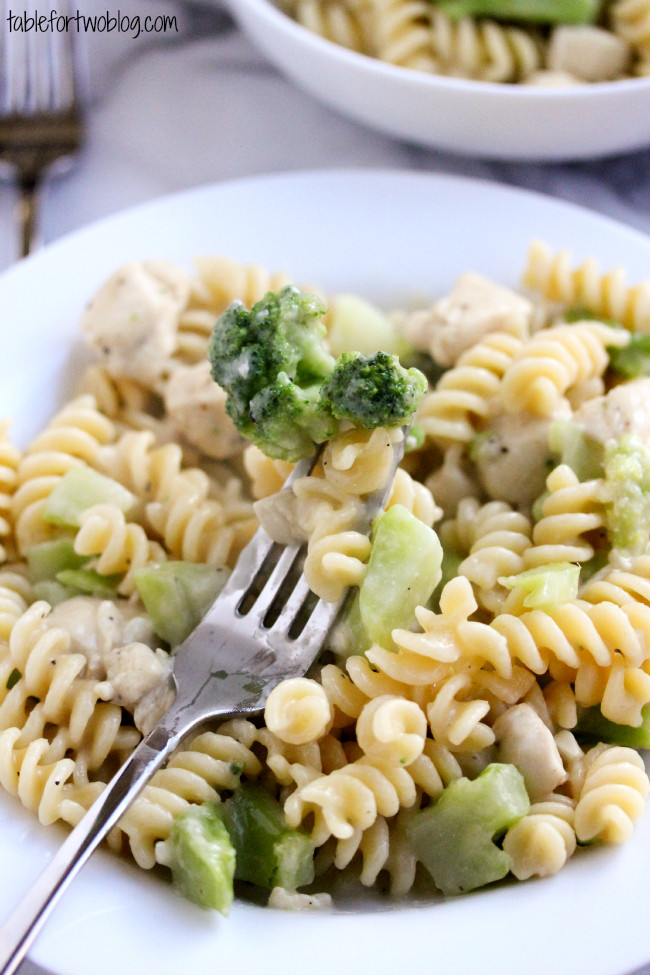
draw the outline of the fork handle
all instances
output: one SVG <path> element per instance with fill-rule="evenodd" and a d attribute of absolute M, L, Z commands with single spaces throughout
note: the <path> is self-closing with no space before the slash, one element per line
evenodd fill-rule
<path fill-rule="evenodd" d="M 46 868 L 0 930 L 0 975 L 11 975 L 15 972 L 55 904 L 66 887 L 157 769 L 178 745 L 189 729 L 178 732 L 171 722 L 168 727 L 160 724 L 142 740 L 121 768 L 66 839 Z"/>
<path fill-rule="evenodd" d="M 28 175 L 21 178 L 18 185 L 18 201 L 17 205 L 19 229 L 19 237 L 20 257 L 26 257 L 34 250 L 38 242 L 38 218 L 40 181 L 33 176 Z"/>

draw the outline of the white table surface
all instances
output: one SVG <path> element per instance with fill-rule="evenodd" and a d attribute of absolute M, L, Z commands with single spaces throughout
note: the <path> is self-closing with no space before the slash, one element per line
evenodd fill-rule
<path fill-rule="evenodd" d="M 73 171 L 49 184 L 42 199 L 42 233 L 45 243 L 109 214 L 173 191 L 240 176 L 292 170 L 353 167 L 402 168 L 480 177 L 528 188 L 588 206 L 650 234 L 650 150 L 583 163 L 543 165 L 485 162 L 432 151 L 390 139 L 339 116 L 287 82 L 238 30 L 217 0 L 131 0 L 128 13 L 176 13 L 178 30 L 139 36 L 108 34 L 84 35 L 90 69 L 91 94 L 87 143 Z M 9 183 L 0 183 L 0 272 L 16 259 L 14 196 Z M 80 0 L 76 7 L 87 12 L 117 12 L 120 5 L 112 0 Z M 27 961 L 21 966 L 20 975 L 43 975 L 43 971 Z M 650 975 L 650 964 L 634 974 Z M 15 12 L 24 8 L 16 1 Z"/>

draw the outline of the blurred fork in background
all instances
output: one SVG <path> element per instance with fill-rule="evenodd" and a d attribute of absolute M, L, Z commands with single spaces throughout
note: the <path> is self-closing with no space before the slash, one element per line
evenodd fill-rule
<path fill-rule="evenodd" d="M 65 26 L 65 18 L 73 14 L 68 0 L 58 0 L 56 6 L 48 0 L 41 0 L 38 6 L 31 0 L 11 7 L 9 0 L 0 0 L 0 168 L 14 180 L 18 191 L 17 215 L 20 257 L 24 257 L 36 247 L 39 236 L 39 197 L 44 178 L 68 169 L 83 142 L 83 110 L 86 90 L 85 75 L 82 64 L 76 20 L 68 22 L 69 29 L 59 29 Z M 36 17 L 45 29 L 37 29 Z"/>

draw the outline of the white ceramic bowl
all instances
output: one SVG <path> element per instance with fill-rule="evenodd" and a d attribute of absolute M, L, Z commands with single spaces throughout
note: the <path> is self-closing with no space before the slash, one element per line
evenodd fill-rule
<path fill-rule="evenodd" d="M 622 153 L 650 145 L 650 77 L 556 89 L 500 84 L 441 77 L 394 66 L 348 50 L 304 29 L 267 0 L 226 0 L 231 12 L 259 48 L 288 77 L 322 101 L 354 119 L 396 137 L 434 148 L 484 158 L 536 161 L 574 160 Z"/>

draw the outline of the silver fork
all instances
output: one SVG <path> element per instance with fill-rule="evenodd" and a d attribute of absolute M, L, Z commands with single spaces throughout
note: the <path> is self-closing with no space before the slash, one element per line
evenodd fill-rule
<path fill-rule="evenodd" d="M 314 663 L 346 596 L 335 603 L 326 603 L 313 596 L 302 573 L 304 546 L 284 546 L 272 541 L 262 528 L 242 552 L 229 580 L 199 625 L 175 652 L 172 679 L 176 693 L 174 701 L 151 732 L 141 742 L 72 832 L 0 931 L 0 974 L 13 974 L 64 889 L 154 773 L 188 735 L 209 721 L 235 715 L 260 713 L 271 689 L 286 678 L 303 675 Z M 359 530 L 368 533 L 373 521 L 386 502 L 403 451 L 407 429 L 402 440 L 393 447 L 393 464 L 385 485 L 367 497 Z M 285 483 L 285 489 L 312 469 L 315 459 L 298 463 Z"/>
<path fill-rule="evenodd" d="M 19 251 L 22 258 L 33 250 L 38 240 L 38 209 L 40 188 L 46 175 L 65 169 L 81 147 L 83 134 L 83 104 L 85 97 L 85 78 L 76 41 L 76 22 L 69 21 L 67 30 L 58 29 L 64 22 L 58 18 L 71 16 L 70 0 L 59 0 L 54 8 L 48 1 L 37 6 L 31 1 L 14 7 L 2 0 L 2 26 L 0 30 L 0 159 L 15 177 L 18 191 Z M 19 17 L 23 27 L 29 26 L 28 18 L 45 17 L 44 27 L 51 11 L 57 15 L 52 29 L 37 30 L 36 24 L 29 30 L 18 30 Z"/>

